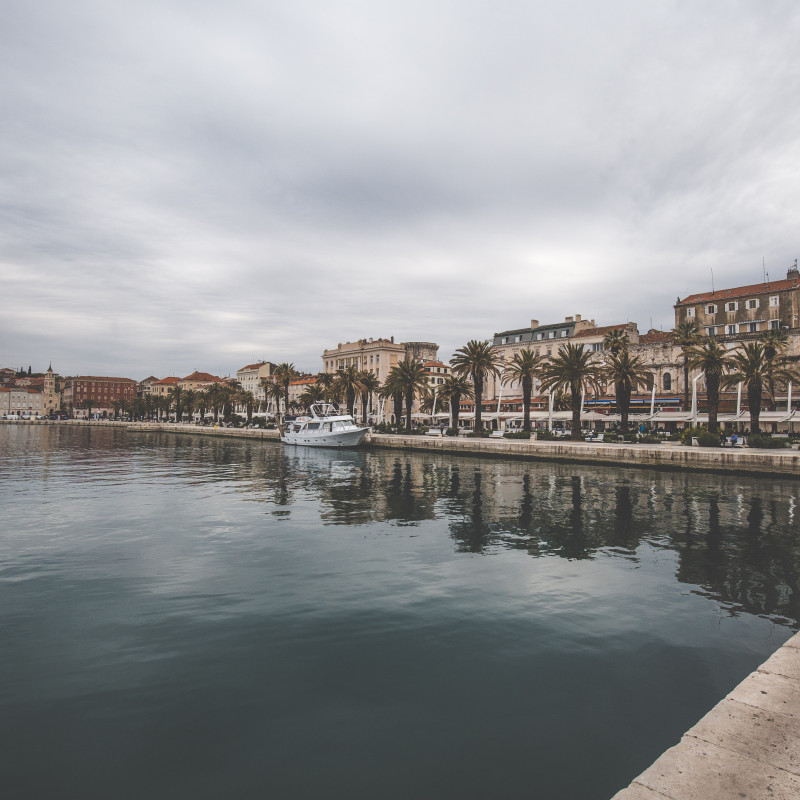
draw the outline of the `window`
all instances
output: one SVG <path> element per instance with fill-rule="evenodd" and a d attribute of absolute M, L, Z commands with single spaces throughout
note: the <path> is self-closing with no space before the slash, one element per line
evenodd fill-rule
<path fill-rule="evenodd" d="M 561 331 L 561 336 L 563 337 L 567 337 L 568 335 L 568 330 L 565 329 Z"/>
<path fill-rule="evenodd" d="M 601 343 L 595 343 L 591 345 L 591 350 L 595 352 L 599 352 L 603 350 L 603 344 Z"/>
<path fill-rule="evenodd" d="M 706 314 L 716 314 L 717 312 L 717 306 L 713 304 L 708 304 L 706 307 Z"/>
<path fill-rule="evenodd" d="M 748 299 L 746 302 L 746 308 L 749 309 L 754 309 L 759 307 L 759 301 L 756 297 L 755 299 Z"/>
<path fill-rule="evenodd" d="M 687 310 L 687 318 L 691 319 L 696 317 L 695 316 L 695 312 L 697 310 L 693 307 L 688 307 Z"/>
<path fill-rule="evenodd" d="M 550 331 L 549 334 L 549 338 L 555 338 L 555 331 Z"/>
<path fill-rule="evenodd" d="M 501 337 L 501 339 L 500 343 L 504 346 L 507 342 L 507 338 L 505 337 Z"/>
<path fill-rule="evenodd" d="M 726 303 L 726 311 L 729 312 L 734 312 L 738 310 L 738 302 L 734 301 Z"/>
<path fill-rule="evenodd" d="M 737 333 L 738 331 L 738 326 L 734 324 L 726 326 L 726 333 L 729 335 L 733 335 Z"/>
<path fill-rule="evenodd" d="M 773 308 L 777 308 L 779 305 L 779 296 L 770 296 L 769 301 L 769 307 Z"/>
<path fill-rule="evenodd" d="M 758 332 L 759 330 L 759 324 L 754 322 L 755 323 L 747 323 L 746 326 L 746 331 L 749 332 Z"/>
<path fill-rule="evenodd" d="M 539 340 L 540 340 L 543 338 L 543 334 L 541 333 L 537 333 L 536 335 L 536 339 Z"/>
<path fill-rule="evenodd" d="M 514 343 L 519 343 L 521 340 L 521 336 L 517 335 L 514 340 L 516 342 Z"/>
<path fill-rule="evenodd" d="M 715 336 L 717 332 L 717 328 L 714 326 L 709 326 L 705 328 L 706 334 L 709 336 Z"/>
<path fill-rule="evenodd" d="M 769 323 L 769 329 L 774 330 L 779 330 L 780 328 L 780 320 L 770 320 Z"/>

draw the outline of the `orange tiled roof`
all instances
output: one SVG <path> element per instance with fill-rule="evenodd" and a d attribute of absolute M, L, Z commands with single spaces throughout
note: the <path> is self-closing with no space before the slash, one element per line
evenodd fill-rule
<path fill-rule="evenodd" d="M 788 290 L 800 286 L 800 281 L 794 278 L 766 282 L 728 289 L 696 294 L 688 296 L 683 300 L 679 300 L 676 306 L 691 305 L 716 300 L 723 300 L 748 295 L 762 294 Z"/>
<path fill-rule="evenodd" d="M 318 381 L 316 377 L 309 378 L 304 378 L 290 381 L 290 385 L 301 385 L 314 384 Z"/>
<path fill-rule="evenodd" d="M 648 344 L 652 343 L 672 341 L 672 335 L 670 332 L 658 331 L 653 330 L 639 336 L 639 344 Z"/>
<path fill-rule="evenodd" d="M 154 385 L 174 385 L 178 383 L 181 379 L 176 376 L 171 376 L 160 380 L 155 381 Z"/>
<path fill-rule="evenodd" d="M 180 380 L 198 382 L 198 381 L 205 382 L 221 382 L 220 378 L 207 373 L 195 371 L 190 375 Z"/>
<path fill-rule="evenodd" d="M 264 361 L 251 364 L 247 365 L 238 370 L 239 372 L 247 370 L 256 370 L 267 363 L 266 361 Z"/>

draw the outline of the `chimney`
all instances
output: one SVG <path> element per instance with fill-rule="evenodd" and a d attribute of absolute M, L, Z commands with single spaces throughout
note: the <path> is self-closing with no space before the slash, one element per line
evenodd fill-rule
<path fill-rule="evenodd" d="M 575 316 L 575 320 L 576 322 L 580 322 L 581 320 L 581 316 L 580 314 L 576 314 Z"/>
<path fill-rule="evenodd" d="M 565 318 L 565 322 L 568 323 L 570 323 L 574 321 L 574 318 L 571 316 L 566 316 Z"/>
<path fill-rule="evenodd" d="M 539 321 L 535 319 L 533 319 L 532 318 L 530 327 L 533 329 L 538 327 L 539 325 Z"/>
<path fill-rule="evenodd" d="M 391 340 L 390 338 L 391 343 L 394 343 L 394 336 L 391 336 Z"/>
<path fill-rule="evenodd" d="M 792 266 L 787 272 L 787 279 L 796 279 L 794 280 L 800 279 L 800 271 L 797 266 Z"/>

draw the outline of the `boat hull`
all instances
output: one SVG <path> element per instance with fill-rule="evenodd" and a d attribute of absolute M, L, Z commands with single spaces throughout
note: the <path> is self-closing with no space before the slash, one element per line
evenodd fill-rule
<path fill-rule="evenodd" d="M 294 433 L 289 431 L 281 437 L 281 441 L 287 444 L 300 446 L 315 447 L 355 448 L 363 441 L 368 429 L 362 428 L 360 429 L 330 432 L 322 432 L 314 431 Z"/>

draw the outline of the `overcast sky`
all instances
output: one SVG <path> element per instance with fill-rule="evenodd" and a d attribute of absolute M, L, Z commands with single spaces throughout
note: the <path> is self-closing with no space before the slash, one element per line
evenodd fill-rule
<path fill-rule="evenodd" d="M 640 329 L 672 327 L 675 297 L 711 289 L 711 269 L 717 288 L 761 281 L 763 260 L 771 278 L 781 278 L 800 253 L 800 5 L 794 0 L 707 0 L 703 3 L 630 0 L 363 1 L 179 0 L 3 0 L 0 33 L 0 366 L 52 367 L 63 374 L 184 375 L 198 369 L 225 375 L 260 357 L 318 372 L 323 348 L 370 335 L 438 342 L 443 360 L 468 340 L 577 313 L 603 324 L 636 321 Z"/>

